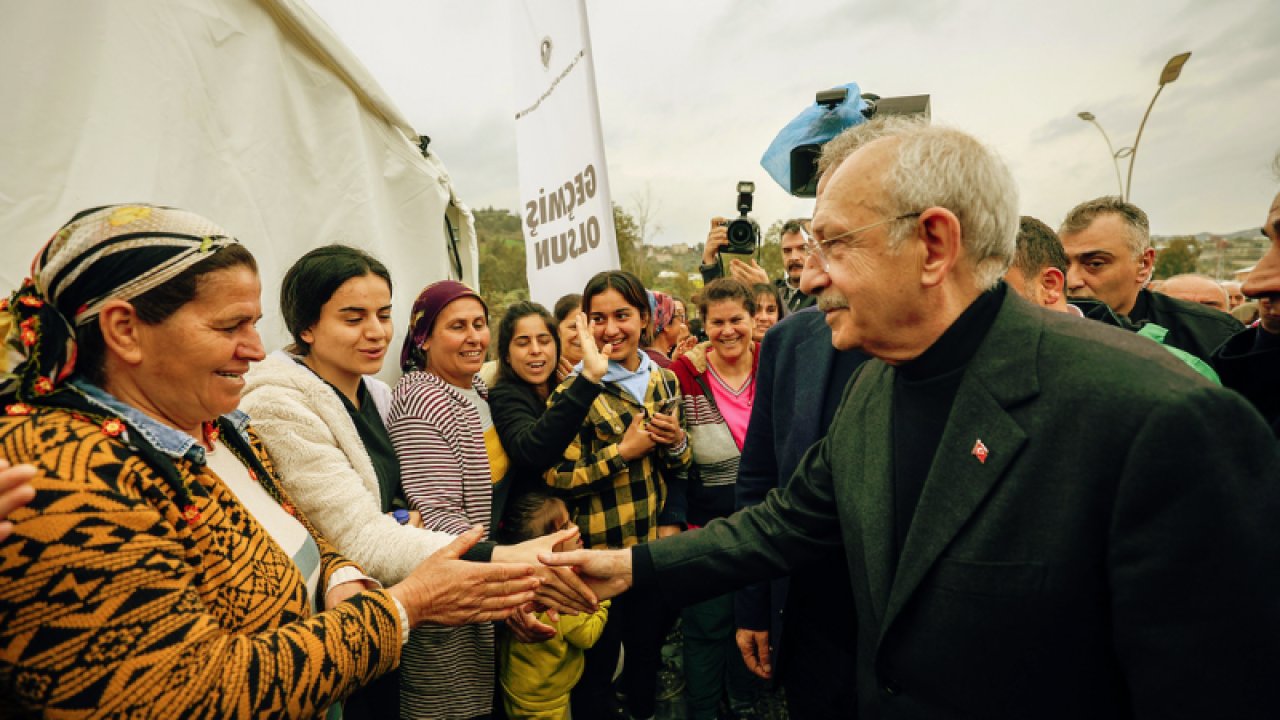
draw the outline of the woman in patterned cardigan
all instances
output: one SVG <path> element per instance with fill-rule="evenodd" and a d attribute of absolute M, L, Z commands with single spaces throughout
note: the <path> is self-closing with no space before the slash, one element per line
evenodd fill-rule
<path fill-rule="evenodd" d="M 13 532 L 0 549 L 0 706 L 19 715 L 222 717 L 320 717 L 351 691 L 396 665 L 409 628 L 425 621 L 453 624 L 503 618 L 534 596 L 531 567 L 471 564 L 456 560 L 480 535 L 474 531 L 423 563 L 401 583 L 383 590 L 320 538 L 279 489 L 268 457 L 237 405 L 247 365 L 263 356 L 254 324 L 261 315 L 256 265 L 247 251 L 208 220 L 184 211 L 151 206 L 118 206 L 82 211 L 57 233 L 35 259 L 32 278 L 7 303 L 0 324 L 7 345 L 0 381 L 8 416 L 0 420 L 0 455 L 36 466 L 34 501 L 12 513 Z"/>

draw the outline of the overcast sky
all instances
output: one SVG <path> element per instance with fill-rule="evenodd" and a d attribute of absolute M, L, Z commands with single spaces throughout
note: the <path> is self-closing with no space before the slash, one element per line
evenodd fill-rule
<path fill-rule="evenodd" d="M 1080 200 L 1117 192 L 1116 175 L 1101 134 L 1076 113 L 1093 111 L 1117 148 L 1131 145 L 1166 59 L 1182 51 L 1193 51 L 1181 77 L 1162 92 L 1145 129 L 1134 172 L 1131 199 L 1148 212 L 1155 234 L 1229 232 L 1260 225 L 1280 184 L 1270 168 L 1280 142 L 1280 4 L 1274 0 L 1157 1 L 1091 0 L 1063 3 L 866 0 L 817 2 L 649 0 L 643 3 L 587 0 L 613 201 L 632 209 L 648 193 L 661 227 L 657 242 L 700 242 L 711 215 L 733 213 L 738 179 L 757 182 L 756 217 L 765 228 L 778 218 L 811 214 L 812 202 L 791 198 L 769 179 L 758 160 L 778 130 L 810 103 L 816 91 L 852 81 L 882 96 L 930 94 L 934 121 L 967 130 L 994 146 L 1008 162 L 1020 187 L 1022 211 L 1057 226 L 1068 209 Z M 472 207 L 518 208 L 509 16 L 516 0 L 470 0 L 463 2 L 308 0 L 363 62 L 448 167 L 460 197 Z"/>

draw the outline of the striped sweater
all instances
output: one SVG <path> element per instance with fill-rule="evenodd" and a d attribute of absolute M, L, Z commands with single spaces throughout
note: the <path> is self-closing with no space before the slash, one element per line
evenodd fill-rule
<path fill-rule="evenodd" d="M 421 513 L 425 528 L 460 534 L 476 524 L 490 528 L 493 485 L 478 409 L 462 394 L 435 374 L 410 370 L 395 385 L 386 424 L 400 463 L 403 488 L 410 505 Z M 401 717 L 446 720 L 472 718 L 490 713 L 494 694 L 495 642 L 492 623 L 451 628 L 420 628 L 413 631 L 404 651 L 404 666 L 401 677 Z M 487 388 L 477 376 L 473 385 L 482 397 L 487 397 Z"/>
<path fill-rule="evenodd" d="M 156 457 L 128 444 L 119 420 L 88 411 L 44 408 L 27 417 L 0 418 L 0 456 L 38 467 L 35 501 L 12 514 L 14 534 L 0 546 L 0 716 L 42 714 L 64 717 L 300 718 L 322 716 L 325 708 L 396 664 L 400 655 L 400 618 L 386 591 L 364 592 L 330 611 L 313 615 L 301 573 L 218 477 L 187 459 L 173 463 L 177 481 L 190 492 L 192 505 L 182 508 Z M 253 435 L 243 449 L 252 475 L 290 510 L 261 444 Z M 336 569 L 350 565 L 317 535 L 323 566 L 322 588 Z"/>
<path fill-rule="evenodd" d="M 710 344 L 705 341 L 677 359 L 671 367 L 679 381 L 692 455 L 692 464 L 688 482 L 688 523 L 702 527 L 713 518 L 729 516 L 734 511 L 736 483 L 741 453 L 717 405 L 709 385 L 713 381 L 709 376 L 707 353 Z M 759 356 L 759 344 L 753 344 L 752 377 L 756 373 Z"/>

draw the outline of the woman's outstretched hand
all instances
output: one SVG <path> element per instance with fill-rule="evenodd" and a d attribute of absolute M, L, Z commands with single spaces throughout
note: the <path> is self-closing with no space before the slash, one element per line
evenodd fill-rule
<path fill-rule="evenodd" d="M 0 542 L 12 534 L 13 524 L 6 519 L 11 512 L 29 503 L 35 497 L 35 491 L 30 482 L 36 474 L 36 468 L 30 465 L 20 465 L 11 467 L 7 460 L 0 459 Z"/>
<path fill-rule="evenodd" d="M 572 614 L 595 612 L 598 608 L 596 595 L 584 581 L 570 568 L 544 566 L 538 557 L 550 552 L 559 544 L 576 539 L 580 532 L 575 526 L 563 530 L 517 544 L 495 548 L 493 556 L 494 561 L 528 563 L 534 567 L 534 574 L 542 582 L 536 591 L 537 601 L 540 605 L 559 612 Z"/>
<path fill-rule="evenodd" d="M 427 558 L 402 581 L 388 590 L 406 608 L 412 627 L 425 623 L 453 626 L 504 620 L 535 599 L 541 581 L 534 576 L 535 568 L 528 564 L 470 562 L 459 559 L 484 536 L 483 526 L 476 526 Z"/>

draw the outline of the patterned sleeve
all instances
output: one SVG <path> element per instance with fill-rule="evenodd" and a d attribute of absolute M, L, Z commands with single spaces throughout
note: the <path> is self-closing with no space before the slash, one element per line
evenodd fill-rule
<path fill-rule="evenodd" d="M 596 434 L 589 413 L 583 426 L 565 450 L 562 461 L 547 471 L 545 478 L 548 485 L 559 490 L 566 491 L 575 498 L 595 492 L 598 483 L 612 483 L 613 477 L 626 469 L 627 463 L 621 456 L 618 443 L 610 443 L 599 446 L 594 442 Z M 560 402 L 560 397 L 566 390 L 566 385 L 561 385 L 548 400 L 548 406 Z"/>
<path fill-rule="evenodd" d="M 442 419 L 431 405 L 431 398 L 421 397 L 421 388 L 398 385 L 393 394 L 393 404 L 389 414 L 388 431 L 400 464 L 402 485 L 406 496 L 412 507 L 421 513 L 424 528 L 458 535 L 467 532 L 471 526 L 465 511 L 465 489 L 462 474 L 463 461 L 444 432 Z"/>
<path fill-rule="evenodd" d="M 13 514 L 14 535 L 0 546 L 0 687 L 4 687 L 5 714 L 91 717 L 290 717 L 319 716 L 330 705 L 399 663 L 400 627 L 393 599 L 385 591 L 363 592 L 337 609 L 308 617 L 305 588 L 294 582 L 279 592 L 259 562 L 278 560 L 279 552 L 263 539 L 241 533 L 243 508 L 196 496 L 196 505 L 180 511 L 152 470 L 120 443 L 99 441 L 67 432 L 67 423 L 0 423 L 0 455 L 38 466 L 35 502 Z M 232 559 L 216 557 L 219 546 L 234 534 L 248 550 Z"/>

